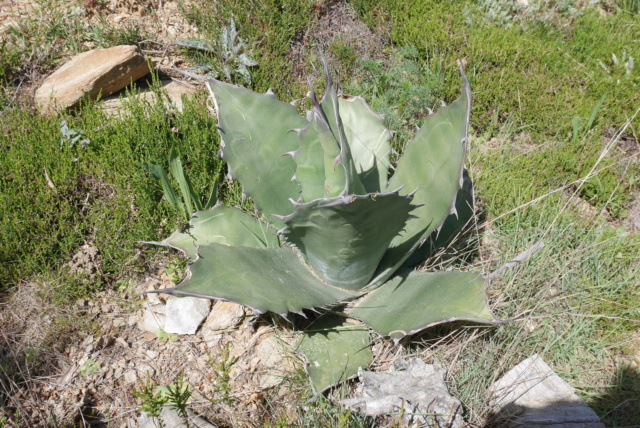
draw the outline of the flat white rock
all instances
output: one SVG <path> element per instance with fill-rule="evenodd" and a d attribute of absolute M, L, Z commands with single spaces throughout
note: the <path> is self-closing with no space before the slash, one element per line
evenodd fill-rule
<path fill-rule="evenodd" d="M 168 301 L 166 305 L 166 317 L 164 331 L 168 333 L 183 334 L 195 334 L 199 326 L 209 313 L 211 300 L 193 297 L 182 297 L 174 299 Z"/>
<path fill-rule="evenodd" d="M 166 309 L 164 304 L 159 303 L 155 304 L 151 301 L 146 301 L 141 312 L 136 320 L 137 327 L 145 332 L 155 333 L 164 328 L 166 317 Z"/>
<path fill-rule="evenodd" d="M 196 89 L 184 85 L 174 81 L 165 80 L 161 82 L 163 89 L 166 93 L 168 100 L 163 97 L 158 97 L 156 92 L 148 88 L 141 89 L 139 93 L 131 97 L 126 97 L 120 92 L 103 99 L 101 108 L 107 113 L 114 116 L 120 116 L 123 111 L 123 104 L 133 99 L 142 100 L 152 105 L 158 102 L 168 102 L 167 108 L 173 108 L 179 112 L 183 112 L 183 99 L 190 98 L 196 93 Z"/>
<path fill-rule="evenodd" d="M 590 407 L 575 394 L 575 389 L 562 379 L 544 362 L 542 358 L 536 354 L 518 364 L 490 387 L 491 399 L 496 425 L 501 427 L 558 428 L 604 428 L 597 415 Z"/>

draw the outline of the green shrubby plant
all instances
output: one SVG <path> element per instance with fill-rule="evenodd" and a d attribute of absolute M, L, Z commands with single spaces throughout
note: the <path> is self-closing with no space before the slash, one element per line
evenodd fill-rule
<path fill-rule="evenodd" d="M 213 62 L 201 62 L 189 70 L 193 72 L 208 72 L 209 77 L 218 77 L 220 73 L 224 75 L 228 81 L 232 81 L 251 83 L 251 76 L 248 67 L 258 66 L 258 62 L 252 58 L 249 45 L 240 37 L 233 18 L 230 18 L 228 26 L 222 26 L 219 37 L 212 43 L 195 40 L 185 40 L 175 43 L 179 46 L 198 51 L 210 54 L 217 60 Z"/>
<path fill-rule="evenodd" d="M 486 303 L 484 278 L 468 271 L 427 273 L 408 270 L 405 261 L 422 246 L 435 246 L 446 236 L 454 235 L 473 215 L 472 183 L 464 171 L 472 93 L 463 73 L 463 93 L 457 100 L 428 117 L 396 165 L 391 165 L 391 134 L 363 98 L 339 94 L 325 63 L 326 93 L 320 102 L 310 90 L 311 109 L 302 118 L 294 106 L 277 100 L 272 93 L 258 94 L 244 88 L 212 80 L 207 83 L 215 103 L 222 142 L 221 156 L 228 164 L 229 175 L 239 181 L 262 215 L 256 217 L 240 210 L 219 205 L 210 210 L 196 212 L 186 232 L 176 232 L 158 244 L 178 248 L 193 260 L 188 279 L 174 288 L 157 292 L 229 300 L 251 307 L 255 313 L 275 312 L 285 317 L 291 312 L 303 315 L 305 309 L 330 308 L 305 335 L 299 349 L 306 357 L 311 380 L 317 392 L 351 375 L 370 362 L 369 327 L 349 324 L 344 317 L 360 320 L 379 334 L 397 340 L 436 324 L 461 319 L 487 323 L 495 321 Z"/>

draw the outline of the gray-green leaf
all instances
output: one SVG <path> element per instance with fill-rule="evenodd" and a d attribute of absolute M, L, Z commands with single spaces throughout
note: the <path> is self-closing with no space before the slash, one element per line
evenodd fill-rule
<path fill-rule="evenodd" d="M 298 256 L 289 248 L 254 248 L 230 246 L 212 243 L 198 247 L 198 261 L 190 266 L 190 277 L 174 289 L 158 290 L 162 293 L 228 300 L 253 308 L 257 313 L 272 312 L 285 315 L 289 312 L 300 312 L 304 309 L 329 305 L 358 296 L 356 293 L 330 286 L 322 282 L 300 261 Z"/>
<path fill-rule="evenodd" d="M 462 272 L 446 272 L 442 273 L 414 273 L 406 275 L 398 275 L 366 296 L 348 314 L 364 322 L 379 333 L 397 340 L 406 335 L 410 335 L 437 324 L 458 320 L 466 320 L 484 323 L 492 323 L 496 321 L 487 304 L 484 278 L 474 273 Z"/>
<path fill-rule="evenodd" d="M 306 370 L 312 384 L 315 393 L 319 394 L 330 387 L 354 376 L 360 367 L 366 367 L 372 362 L 373 357 L 369 342 L 370 331 L 366 326 L 349 324 L 345 322 L 343 317 L 324 315 L 307 330 L 297 350 L 304 355 L 306 362 Z"/>

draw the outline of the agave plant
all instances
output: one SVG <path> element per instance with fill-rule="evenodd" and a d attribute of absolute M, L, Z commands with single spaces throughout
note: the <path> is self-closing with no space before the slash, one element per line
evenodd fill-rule
<path fill-rule="evenodd" d="M 214 100 L 222 143 L 220 155 L 227 163 L 230 177 L 239 181 L 256 206 L 256 215 L 220 205 L 210 210 L 195 213 L 186 232 L 176 232 L 159 244 L 178 248 L 193 260 L 187 279 L 176 287 L 158 291 L 179 296 L 194 296 L 232 301 L 252 308 L 255 313 L 273 312 L 285 316 L 290 312 L 304 315 L 304 310 L 326 310 L 304 335 L 299 350 L 307 360 L 307 371 L 317 393 L 357 372 L 358 367 L 369 365 L 372 355 L 368 342 L 373 332 L 396 340 L 437 324 L 460 319 L 492 324 L 495 320 L 487 305 L 484 279 L 474 272 L 418 272 L 407 269 L 407 261 L 421 246 L 428 251 L 450 238 L 473 214 L 472 185 L 463 166 L 468 138 L 471 90 L 462 70 L 463 89 L 460 98 L 427 117 L 395 166 L 391 165 L 391 133 L 363 98 L 339 94 L 325 63 L 326 92 L 319 102 L 312 88 L 309 94 L 311 108 L 303 118 L 294 105 L 277 100 L 270 90 L 265 95 L 212 79 L 207 85 Z"/>

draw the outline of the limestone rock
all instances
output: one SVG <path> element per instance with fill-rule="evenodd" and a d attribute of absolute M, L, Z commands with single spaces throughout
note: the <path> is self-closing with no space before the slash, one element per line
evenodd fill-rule
<path fill-rule="evenodd" d="M 142 313 L 138 316 L 137 323 L 138 328 L 146 332 L 155 333 L 164 328 L 166 317 L 166 309 L 164 304 L 153 304 L 153 302 L 148 301 L 144 304 Z"/>
<path fill-rule="evenodd" d="M 277 341 L 275 337 L 269 336 L 260 342 L 255 349 L 255 357 L 251 360 L 250 365 L 251 369 L 258 371 L 260 375 L 258 383 L 261 389 L 267 389 L 282 383 L 287 371 L 292 368 L 282 344 Z"/>
<path fill-rule="evenodd" d="M 195 334 L 199 326 L 209 313 L 211 300 L 193 297 L 182 297 L 174 299 L 168 301 L 166 305 L 166 311 L 165 332 L 179 334 Z"/>
<path fill-rule="evenodd" d="M 575 394 L 575 389 L 563 380 L 536 354 L 522 362 L 508 372 L 490 387 L 491 397 L 491 402 L 494 408 L 495 426 L 505 427 L 550 428 L 604 428 L 595 412 Z"/>
<path fill-rule="evenodd" d="M 418 358 L 398 361 L 394 363 L 395 371 L 388 373 L 376 373 L 360 369 L 358 375 L 361 383 L 362 395 L 356 398 L 341 400 L 342 404 L 371 416 L 375 416 L 387 414 L 401 414 L 403 425 L 412 426 L 416 423 L 420 426 L 433 427 L 439 427 L 443 426 L 457 428 L 464 426 L 461 403 L 458 399 L 449 394 L 445 381 L 445 371 L 439 365 L 428 365 Z"/>
<path fill-rule="evenodd" d="M 69 109 L 76 108 L 83 97 L 88 94 L 90 98 L 95 99 L 99 96 L 106 97 L 122 89 L 134 81 L 149 73 L 149 68 L 145 59 L 136 46 L 118 46 L 106 49 L 98 49 L 82 53 L 72 58 L 45 80 L 41 87 L 36 91 L 35 100 L 43 113 L 53 113 L 59 109 Z"/>
<path fill-rule="evenodd" d="M 164 91 L 166 91 L 169 103 L 169 108 L 173 108 L 179 112 L 183 111 L 183 96 L 187 98 L 192 96 L 197 90 L 175 81 L 169 80 L 161 81 Z M 121 114 L 123 105 L 123 101 L 131 99 L 131 98 L 123 98 L 119 93 L 114 95 L 104 98 L 101 108 L 110 115 L 116 116 Z M 148 88 L 140 89 L 140 93 L 132 97 L 136 99 L 141 99 L 151 104 L 158 102 L 158 98 L 157 93 Z"/>
<path fill-rule="evenodd" d="M 235 327 L 241 323 L 245 314 L 244 307 L 232 302 L 216 301 L 205 323 L 204 328 L 211 331 L 218 332 Z"/>

